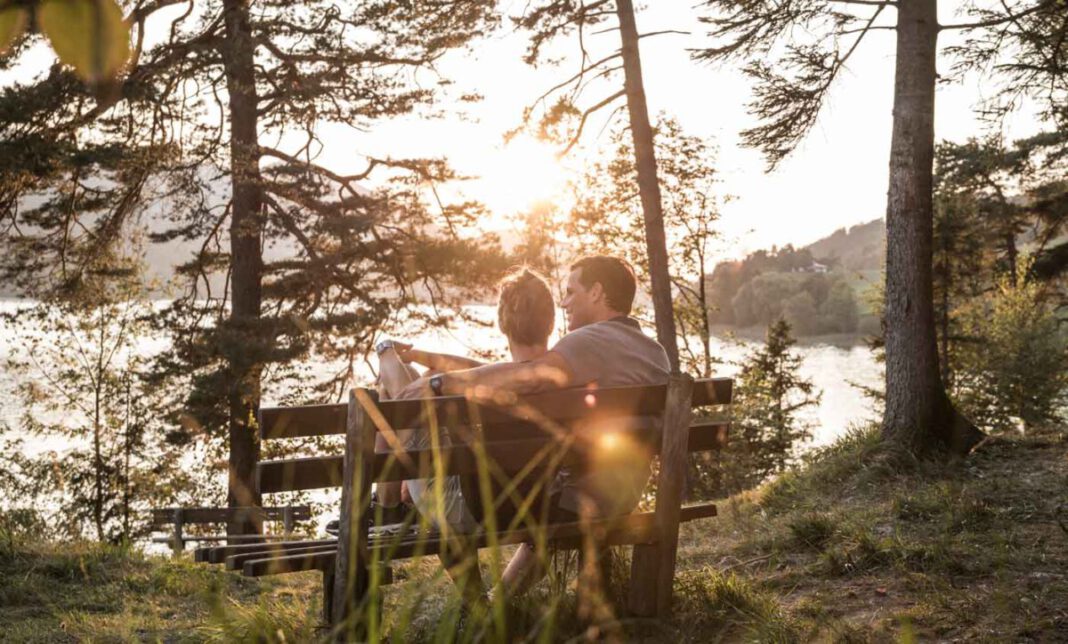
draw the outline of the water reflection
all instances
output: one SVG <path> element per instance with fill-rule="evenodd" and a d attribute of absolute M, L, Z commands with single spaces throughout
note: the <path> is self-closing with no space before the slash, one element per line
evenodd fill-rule
<path fill-rule="evenodd" d="M 883 366 L 876 362 L 871 351 L 863 346 L 833 346 L 829 344 L 805 344 L 795 348 L 802 356 L 801 373 L 823 393 L 820 405 L 803 409 L 800 416 L 813 425 L 813 439 L 809 446 L 825 445 L 845 432 L 851 423 L 872 418 L 870 403 L 852 383 L 870 387 L 881 385 Z M 491 350 L 503 357 L 507 348 L 501 334 L 494 328 L 460 322 L 455 329 L 427 332 L 411 338 L 417 345 L 451 353 L 470 354 L 477 350 Z M 737 364 L 747 352 L 757 348 L 758 343 L 750 340 L 738 341 L 714 338 L 711 346 L 716 363 L 715 376 L 734 376 L 738 370 Z M 21 406 L 16 393 L 14 376 L 0 369 L 0 422 L 15 427 L 21 413 Z M 18 348 L 19 340 L 10 329 L 0 328 L 0 365 Z M 495 319 L 495 308 L 488 306 L 470 306 L 467 311 L 489 322 Z M 323 375 L 336 372 L 330 365 L 312 360 L 313 372 Z M 263 404 L 276 404 L 284 392 L 274 391 L 267 387 Z M 358 364 L 357 377 L 368 382 L 374 377 L 367 365 Z M 9 301 L 0 303 L 0 311 L 9 311 L 19 305 Z M 51 450 L 61 446 L 47 445 Z"/>

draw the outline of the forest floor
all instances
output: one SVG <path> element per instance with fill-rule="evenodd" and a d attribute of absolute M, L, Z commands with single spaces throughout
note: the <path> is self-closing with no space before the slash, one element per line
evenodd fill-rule
<path fill-rule="evenodd" d="M 719 517 L 685 524 L 681 537 L 674 618 L 668 623 L 624 620 L 608 628 L 629 641 L 718 642 L 1068 641 L 1068 444 L 1063 435 L 991 439 L 963 462 L 941 467 L 894 465 L 878 451 L 874 434 L 856 433 L 817 454 L 807 465 L 757 490 L 722 502 Z M 103 641 L 307 641 L 319 639 L 319 580 L 317 572 L 254 580 L 189 561 L 147 557 L 135 551 L 85 544 L 27 544 L 15 531 L 0 528 L 0 642 Z M 397 583 L 386 589 L 384 632 L 391 641 L 448 641 L 473 630 L 458 628 L 457 602 L 434 557 L 396 564 Z M 554 593 L 543 583 L 522 603 L 509 607 L 507 641 L 567 639 L 585 634 L 575 617 L 573 592 Z M 492 626 L 482 632 L 492 641 L 499 632 Z"/>

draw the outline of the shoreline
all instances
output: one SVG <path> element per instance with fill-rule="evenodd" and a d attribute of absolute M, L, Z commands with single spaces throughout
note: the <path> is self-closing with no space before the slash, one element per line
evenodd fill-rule
<path fill-rule="evenodd" d="M 798 346 L 810 346 L 827 345 L 845 349 L 850 349 L 856 347 L 867 347 L 867 339 L 871 336 L 860 332 L 838 333 L 803 336 L 794 336 Z M 764 342 L 767 327 L 757 325 L 746 327 L 738 327 L 720 324 L 712 326 L 711 330 L 712 336 L 722 341 L 729 342 L 733 339 L 738 339 L 755 342 Z"/>

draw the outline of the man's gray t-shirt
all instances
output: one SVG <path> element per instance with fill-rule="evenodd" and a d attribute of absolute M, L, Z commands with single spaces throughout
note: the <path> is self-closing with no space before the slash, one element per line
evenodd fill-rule
<path fill-rule="evenodd" d="M 589 324 L 567 334 L 551 350 L 563 358 L 571 371 L 575 386 L 617 387 L 666 383 L 670 372 L 670 364 L 665 351 L 659 343 L 644 334 L 636 321 L 625 315 L 610 320 Z M 651 457 L 642 452 L 632 453 L 603 466 L 591 466 L 584 472 L 562 469 L 554 486 L 561 494 L 559 504 L 564 509 L 578 513 L 580 496 L 590 498 L 601 516 L 614 516 L 629 513 L 639 502 L 649 477 Z"/>

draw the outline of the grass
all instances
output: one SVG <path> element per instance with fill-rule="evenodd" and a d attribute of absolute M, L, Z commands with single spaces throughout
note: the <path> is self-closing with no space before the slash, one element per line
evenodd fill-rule
<path fill-rule="evenodd" d="M 1068 444 L 1062 434 L 990 440 L 963 462 L 940 467 L 890 458 L 879 450 L 877 437 L 871 430 L 857 430 L 835 445 L 814 456 L 806 466 L 755 491 L 730 500 L 714 526 L 685 526 L 682 566 L 691 561 L 733 571 L 757 589 L 776 597 L 781 610 L 808 641 L 921 641 L 945 639 L 963 641 L 1068 641 L 1068 531 L 1058 524 L 1059 514 L 1068 511 Z"/>
<path fill-rule="evenodd" d="M 149 558 L 133 550 L 97 543 L 65 543 L 61 544 L 21 545 L 0 551 L 0 624 L 5 624 L 0 640 L 15 642 L 122 642 L 281 641 L 281 632 L 287 642 L 313 638 L 318 615 L 305 609 L 313 587 L 318 587 L 312 575 L 297 575 L 261 583 L 184 561 Z"/>
<path fill-rule="evenodd" d="M 470 640 L 551 641 L 603 636 L 639 641 L 692 642 L 843 642 L 1068 640 L 1068 533 L 1058 522 L 1068 510 L 1068 442 L 1059 436 L 991 440 L 964 462 L 937 467 L 886 457 L 872 431 L 858 430 L 811 458 L 803 468 L 721 504 L 719 518 L 684 524 L 680 544 L 674 619 L 667 621 L 608 619 L 592 631 L 578 618 L 576 596 L 565 580 L 536 587 L 525 599 L 500 608 L 507 630 L 462 616 L 456 596 L 434 557 L 395 563 L 396 585 L 384 589 L 383 638 L 393 642 Z M 130 550 L 84 543 L 30 546 L 0 523 L 0 640 L 35 642 L 91 641 L 230 642 L 318 641 L 319 581 L 317 572 L 254 580 L 184 560 L 150 558 Z M 619 615 L 619 596 L 606 599 L 608 614 Z M 617 561 L 615 578 L 626 578 L 626 558 Z"/>

